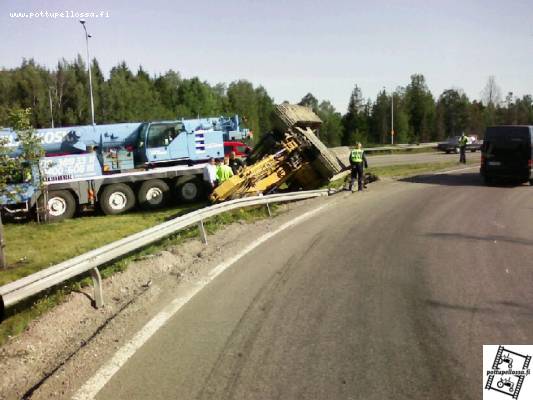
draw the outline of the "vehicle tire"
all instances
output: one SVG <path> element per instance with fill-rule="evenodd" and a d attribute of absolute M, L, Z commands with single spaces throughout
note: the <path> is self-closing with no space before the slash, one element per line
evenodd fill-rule
<path fill-rule="evenodd" d="M 449 154 L 452 152 L 449 150 L 444 151 L 447 153 L 445 154 Z"/>
<path fill-rule="evenodd" d="M 42 195 L 38 201 L 38 208 L 42 210 L 46 210 L 45 220 L 48 222 L 56 222 L 71 218 L 75 215 L 77 208 L 77 204 L 75 199 L 71 192 L 67 190 L 59 190 L 55 191 L 50 191 L 47 196 L 47 201 L 46 208 L 43 203 L 44 199 Z"/>
<path fill-rule="evenodd" d="M 99 197 L 99 204 L 103 213 L 107 215 L 117 215 L 132 209 L 135 205 L 135 196 L 133 190 L 126 184 L 119 183 L 117 184 L 111 184 L 104 187 L 100 196 Z"/>
<path fill-rule="evenodd" d="M 529 183 L 532 187 L 533 185 L 533 179 L 531 179 L 530 181 L 529 179 Z"/>
<path fill-rule="evenodd" d="M 203 196 L 204 192 L 203 183 L 197 179 L 193 179 L 182 183 L 179 183 L 176 187 L 178 197 L 181 202 L 189 203 L 197 201 Z"/>
<path fill-rule="evenodd" d="M 476 149 L 471 149 L 470 151 L 473 153 L 477 152 L 476 151 Z"/>
<path fill-rule="evenodd" d="M 161 208 L 168 204 L 169 196 L 169 188 L 166 182 L 162 180 L 158 179 L 154 179 L 143 182 L 137 194 L 137 199 L 138 203 L 143 209 L 150 210 Z"/>

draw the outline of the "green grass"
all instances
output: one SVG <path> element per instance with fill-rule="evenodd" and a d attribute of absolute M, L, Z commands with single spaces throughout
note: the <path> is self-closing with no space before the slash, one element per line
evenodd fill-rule
<path fill-rule="evenodd" d="M 0 285 L 10 282 L 52 265 L 76 256 L 155 225 L 183 213 L 200 207 L 205 204 L 196 204 L 192 205 L 182 205 L 158 211 L 148 212 L 140 211 L 122 215 L 112 216 L 89 216 L 67 220 L 57 223 L 46 224 L 28 223 L 9 223 L 4 226 L 5 239 L 6 245 L 5 249 L 7 260 L 8 268 L 0 271 Z"/>
<path fill-rule="evenodd" d="M 8 224 L 7 229 L 28 227 L 29 231 L 42 229 L 47 235 L 46 243 L 41 243 L 33 236 L 28 239 L 27 246 L 31 243 L 39 246 L 43 254 L 33 259 L 33 263 L 0 272 L 5 283 L 12 280 L 48 266 L 48 264 L 40 267 L 36 260 L 51 263 L 80 254 L 69 246 L 79 246 L 73 236 L 73 232 L 82 232 L 89 236 L 91 243 L 83 251 L 89 250 L 149 227 L 168 219 L 195 206 L 174 208 L 158 212 L 144 213 L 133 213 L 120 216 L 94 217 L 80 218 L 49 225 L 25 224 L 18 225 Z M 0 325 L 0 346 L 25 330 L 30 322 L 63 302 L 69 293 L 91 283 L 89 276 L 75 279 L 40 294 L 35 297 L 6 310 L 6 318 Z M 163 249 L 178 245 L 191 237 L 198 237 L 197 226 L 181 231 L 112 263 L 100 269 L 102 277 L 106 278 L 118 272 L 126 270 L 130 263 L 148 254 L 153 254 Z M 212 234 L 227 225 L 238 221 L 251 222 L 269 217 L 266 207 L 251 207 L 236 210 L 215 216 L 204 223 L 207 233 Z M 19 245 L 12 248 L 24 248 L 24 235 L 20 231 L 16 237 Z M 100 237 L 102 229 L 109 230 L 109 226 L 113 227 L 112 233 Z M 270 207 L 274 215 L 279 214 L 279 208 L 272 204 Z M 57 255 L 54 247 L 62 256 Z"/>

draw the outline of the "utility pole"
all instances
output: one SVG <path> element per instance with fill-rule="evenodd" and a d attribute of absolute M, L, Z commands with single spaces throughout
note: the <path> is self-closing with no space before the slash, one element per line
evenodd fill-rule
<path fill-rule="evenodd" d="M 391 145 L 394 145 L 394 92 L 391 92 Z"/>
<path fill-rule="evenodd" d="M 49 103 L 51 118 L 51 128 L 54 128 L 53 108 L 52 101 L 51 90 L 50 86 L 48 89 L 49 93 Z"/>
<path fill-rule="evenodd" d="M 91 113 L 92 121 L 92 125 L 95 125 L 94 112 L 94 104 L 93 95 L 92 82 L 91 65 L 89 52 L 89 48 L 88 39 L 92 37 L 92 36 L 88 34 L 85 24 L 85 20 L 80 20 L 79 22 L 81 23 L 85 32 L 86 41 L 87 57 L 88 67 L 89 79 L 90 95 Z"/>

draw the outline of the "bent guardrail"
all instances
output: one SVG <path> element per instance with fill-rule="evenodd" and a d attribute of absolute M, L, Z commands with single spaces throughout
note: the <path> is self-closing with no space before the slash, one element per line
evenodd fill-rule
<path fill-rule="evenodd" d="M 270 214 L 269 204 L 274 203 L 300 200 L 328 195 L 328 189 L 317 190 L 249 197 L 229 201 L 197 210 L 111 243 L 55 265 L 0 287 L 0 317 L 3 319 L 5 309 L 14 305 L 43 291 L 89 271 L 93 280 L 94 290 L 94 301 L 96 308 L 102 307 L 104 303 L 101 278 L 98 267 L 157 241 L 178 231 L 197 224 L 202 241 L 207 245 L 207 234 L 204 228 L 204 220 L 219 214 L 239 208 L 251 206 L 266 205 Z"/>

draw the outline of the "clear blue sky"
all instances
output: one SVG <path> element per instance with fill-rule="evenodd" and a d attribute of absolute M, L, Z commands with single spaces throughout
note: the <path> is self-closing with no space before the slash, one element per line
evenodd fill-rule
<path fill-rule="evenodd" d="M 410 74 L 423 73 L 435 97 L 449 87 L 462 88 L 470 98 L 478 98 L 489 75 L 494 75 L 504 95 L 509 91 L 519 96 L 533 92 L 533 0 L 393 1 L 325 0 L 186 0 L 91 0 L 0 0 L 0 68 L 19 66 L 23 57 L 35 59 L 38 63 L 53 67 L 61 57 L 71 60 L 80 52 L 85 58 L 84 33 L 76 18 L 11 18 L 9 12 L 67 11 L 82 12 L 109 12 L 109 18 L 86 19 L 91 35 L 91 56 L 97 57 L 106 75 L 112 66 L 123 60 L 135 71 L 140 65 L 152 75 L 175 69 L 185 77 L 197 76 L 212 83 L 227 82 L 242 78 L 264 86 L 276 101 L 297 101 L 309 91 L 320 99 L 328 99 L 343 113 L 354 83 L 362 88 L 364 96 L 374 98 L 379 89 L 408 85 Z"/>

